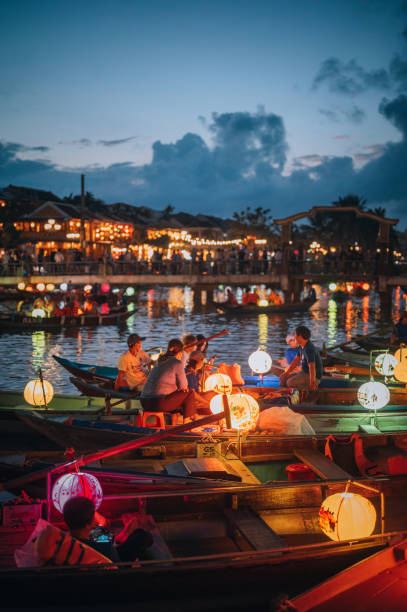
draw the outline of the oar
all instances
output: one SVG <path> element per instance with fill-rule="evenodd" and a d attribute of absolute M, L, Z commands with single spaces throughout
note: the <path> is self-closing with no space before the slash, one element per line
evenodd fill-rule
<path fill-rule="evenodd" d="M 337 348 L 341 348 L 344 346 L 353 342 L 357 339 L 362 338 L 366 338 L 372 336 L 376 334 L 380 331 L 383 331 L 391 329 L 394 325 L 388 325 L 380 329 L 376 329 L 372 332 L 368 334 L 355 336 L 349 340 L 333 346 L 327 348 L 326 350 L 330 351 L 335 349 Z"/>
<path fill-rule="evenodd" d="M 4 483 L 0 483 L 0 490 L 4 490 L 16 488 L 39 479 L 46 476 L 50 473 L 56 473 L 69 468 L 73 470 L 80 467 L 107 457 L 144 446 L 196 428 L 216 422 L 225 417 L 225 412 L 217 414 L 209 415 L 197 420 L 153 433 L 109 448 L 82 456 L 75 460 L 60 464 L 51 469 L 43 469 L 27 475 L 10 480 Z M 19 418 L 25 422 L 25 417 L 21 414 Z M 27 423 L 31 426 L 31 422 L 27 419 Z"/>

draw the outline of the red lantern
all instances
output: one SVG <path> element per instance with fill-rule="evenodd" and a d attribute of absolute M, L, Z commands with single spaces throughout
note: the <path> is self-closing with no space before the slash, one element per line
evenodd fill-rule
<path fill-rule="evenodd" d="M 101 286 L 101 291 L 104 293 L 108 293 L 110 290 L 110 285 L 107 283 L 103 283 Z"/>
<path fill-rule="evenodd" d="M 97 478 L 89 473 L 77 472 L 65 474 L 58 478 L 53 487 L 52 492 L 52 500 L 55 507 L 62 514 L 65 503 L 71 498 L 79 496 L 83 496 L 93 500 L 96 509 L 98 509 L 103 499 L 103 494 L 101 486 Z"/>

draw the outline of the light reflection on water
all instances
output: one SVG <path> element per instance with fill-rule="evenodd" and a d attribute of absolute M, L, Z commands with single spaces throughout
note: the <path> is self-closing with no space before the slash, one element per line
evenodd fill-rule
<path fill-rule="evenodd" d="M 51 358 L 55 354 L 75 361 L 101 365 L 117 366 L 118 356 L 127 349 L 126 340 L 128 334 L 134 332 L 146 337 L 143 348 L 162 346 L 165 350 L 168 339 L 190 333 L 201 333 L 209 337 L 226 328 L 232 334 L 210 341 L 208 355 L 216 355 L 216 362 L 241 363 L 243 373 L 250 373 L 247 362 L 248 356 L 260 346 L 264 347 L 275 360 L 283 356 L 286 348 L 285 338 L 297 325 L 304 324 L 310 328 L 313 341 L 321 347 L 324 341 L 328 347 L 343 342 L 358 333 L 368 333 L 376 327 L 375 315 L 378 297 L 373 294 L 369 299 L 364 298 L 349 300 L 343 305 L 332 304 L 327 295 L 320 295 L 320 300 L 306 313 L 255 315 L 248 317 L 227 317 L 218 313 L 214 305 L 194 306 L 193 292 L 188 288 L 164 288 L 160 287 L 139 292 L 135 314 L 126 321 L 124 327 L 105 326 L 75 330 L 64 330 L 60 333 L 42 332 L 10 334 L 0 334 L 0 362 L 2 375 L 1 389 L 22 390 L 28 380 L 37 375 L 38 367 L 42 368 L 45 378 L 51 381 L 57 392 L 78 393 L 69 380 L 69 374 Z"/>

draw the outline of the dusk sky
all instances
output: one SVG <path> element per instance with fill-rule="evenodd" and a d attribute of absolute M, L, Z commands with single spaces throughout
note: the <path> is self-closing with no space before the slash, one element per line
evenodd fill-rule
<path fill-rule="evenodd" d="M 400 0 L 237 0 L 80 0 L 62 1 L 1 0 L 0 7 L 1 38 L 0 99 L 0 188 L 11 184 L 51 190 L 59 196 L 80 193 L 80 173 L 86 174 L 86 189 L 107 203 L 122 202 L 162 209 L 170 203 L 177 211 L 200 212 L 225 217 L 250 205 L 266 207 L 277 218 L 331 202 L 350 193 L 366 198 L 368 207 L 384 206 L 388 217 L 400 218 L 399 230 L 407 228 L 407 3 Z"/>

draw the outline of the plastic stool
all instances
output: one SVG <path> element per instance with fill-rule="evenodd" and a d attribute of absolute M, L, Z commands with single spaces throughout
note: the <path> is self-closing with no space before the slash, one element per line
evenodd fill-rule
<path fill-rule="evenodd" d="M 152 412 L 144 411 L 138 415 L 137 422 L 137 426 L 142 427 L 150 427 L 160 429 L 165 429 L 165 421 L 163 412 Z M 153 424 L 148 421 L 153 418 Z"/>

